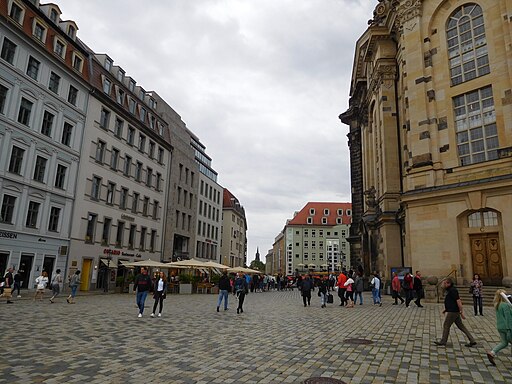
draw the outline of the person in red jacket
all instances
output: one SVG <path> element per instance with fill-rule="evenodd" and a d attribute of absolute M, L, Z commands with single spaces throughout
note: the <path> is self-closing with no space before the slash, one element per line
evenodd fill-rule
<path fill-rule="evenodd" d="M 409 307 L 410 302 L 413 300 L 413 278 L 409 272 L 408 271 L 403 280 L 403 288 L 405 292 L 405 295 L 406 307 Z"/>
<path fill-rule="evenodd" d="M 403 304 L 405 300 L 401 297 L 400 293 L 401 289 L 401 283 L 397 273 L 395 272 L 393 273 L 392 286 L 392 297 L 393 297 L 395 301 L 392 305 L 397 305 L 398 303 L 398 299 L 400 299 L 401 303 L 402 304 Z"/>
<path fill-rule="evenodd" d="M 346 293 L 346 289 L 345 284 L 347 280 L 346 272 L 347 271 L 343 270 L 338 277 L 337 282 L 338 291 L 338 295 L 341 301 L 340 306 L 342 306 L 346 305 L 346 299 L 345 295 Z"/>

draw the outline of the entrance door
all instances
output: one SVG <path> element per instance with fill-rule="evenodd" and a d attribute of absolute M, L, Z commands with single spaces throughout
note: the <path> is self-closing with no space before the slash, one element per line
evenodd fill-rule
<path fill-rule="evenodd" d="M 26 289 L 29 288 L 31 272 L 32 269 L 34 256 L 29 254 L 22 254 L 21 257 L 20 261 L 19 272 L 21 279 L 22 284 L 22 288 Z"/>
<path fill-rule="evenodd" d="M 5 252 L 0 252 L 0 278 L 3 279 L 7 269 L 7 264 L 9 256 L 9 253 Z"/>
<path fill-rule="evenodd" d="M 503 274 L 500 250 L 499 241 L 499 237 L 497 233 L 493 233 L 491 234 L 486 234 L 470 235 L 471 251 L 473 263 L 473 273 L 479 274 L 484 284 L 499 286 L 502 284 Z"/>
<path fill-rule="evenodd" d="M 84 259 L 83 261 L 81 275 L 81 279 L 80 290 L 83 291 L 88 291 L 89 289 L 89 283 L 90 275 L 91 271 L 92 261 L 91 259 Z"/>
<path fill-rule="evenodd" d="M 48 278 L 50 282 L 52 281 L 51 279 L 53 271 L 55 261 L 55 257 L 47 256 L 44 257 L 43 266 L 43 271 L 46 271 L 48 275 Z"/>

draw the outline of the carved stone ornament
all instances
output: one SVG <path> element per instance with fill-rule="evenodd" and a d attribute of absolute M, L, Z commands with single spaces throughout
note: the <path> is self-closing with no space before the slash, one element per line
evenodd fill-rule
<path fill-rule="evenodd" d="M 376 195 L 376 190 L 374 186 L 371 186 L 369 190 L 364 191 L 364 194 L 366 198 L 366 204 L 369 206 L 367 207 L 373 208 L 377 206 Z"/>
<path fill-rule="evenodd" d="M 416 17 L 422 16 L 422 0 L 406 0 L 399 5 L 397 9 L 398 11 L 398 18 L 401 25 L 411 20 Z"/>

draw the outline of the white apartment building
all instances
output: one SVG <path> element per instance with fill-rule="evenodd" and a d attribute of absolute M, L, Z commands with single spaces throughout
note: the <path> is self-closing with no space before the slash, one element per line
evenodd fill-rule
<path fill-rule="evenodd" d="M 245 210 L 238 200 L 226 187 L 223 191 L 222 219 L 221 248 L 220 263 L 234 267 L 245 266 L 247 263 L 247 223 L 245 214 Z"/>
<path fill-rule="evenodd" d="M 156 101 L 118 66 L 114 66 L 111 58 L 104 54 L 95 54 L 92 59 L 92 73 L 91 82 L 93 89 L 89 99 L 84 140 L 77 192 L 78 197 L 72 223 L 69 274 L 78 269 L 82 272 L 81 290 L 106 289 L 116 284 L 116 277 L 124 277 L 127 272 L 122 263 L 150 258 L 159 261 L 163 258 L 163 239 L 171 155 L 170 135 L 168 125 L 156 114 Z"/>
<path fill-rule="evenodd" d="M 191 145 L 195 153 L 195 158 L 199 168 L 199 188 L 198 195 L 196 245 L 196 250 L 195 257 L 199 259 L 206 259 L 220 261 L 220 239 L 222 227 L 222 199 L 223 189 L 217 182 L 217 173 L 211 166 L 212 159 L 206 154 L 206 148 L 195 135 L 191 134 Z"/>
<path fill-rule="evenodd" d="M 60 20 L 60 10 L 54 3 L 40 6 L 38 1 L 9 0 L 0 7 L 0 209 L 0 275 L 4 276 L 5 268 L 10 267 L 20 271 L 24 288 L 32 288 L 35 278 L 45 271 L 50 275 L 58 268 L 64 271 L 66 266 L 76 189 L 80 155 L 89 91 L 87 62 L 88 54 L 76 37 L 77 25 L 72 21 Z"/>

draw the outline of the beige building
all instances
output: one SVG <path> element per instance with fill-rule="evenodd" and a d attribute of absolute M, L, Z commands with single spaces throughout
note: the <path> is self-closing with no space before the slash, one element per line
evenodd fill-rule
<path fill-rule="evenodd" d="M 233 267 L 244 266 L 247 264 L 247 223 L 245 215 L 245 211 L 238 199 L 227 189 L 223 189 L 222 221 L 221 248 L 220 263 Z"/>
<path fill-rule="evenodd" d="M 379 1 L 367 30 L 357 42 L 352 77 L 349 109 L 339 117 L 350 126 L 349 138 L 353 200 L 353 225 L 350 238 L 352 250 L 367 272 L 376 268 L 389 278 L 391 267 L 409 266 L 428 275 L 445 276 L 449 274 L 456 275 L 460 283 L 478 272 L 486 284 L 501 284 L 503 277 L 512 275 L 512 117 L 512 2 L 505 0 L 458 1 L 454 0 Z"/>

